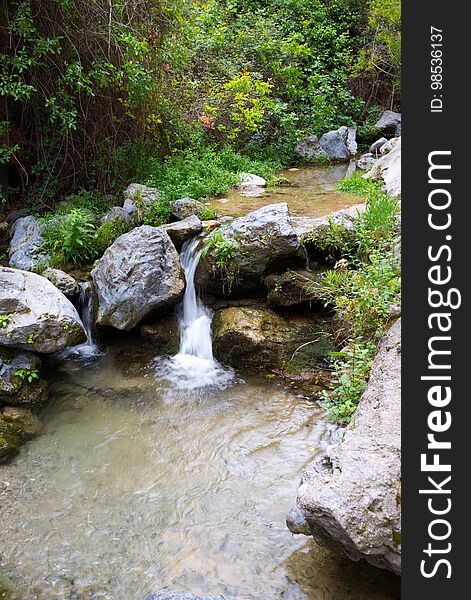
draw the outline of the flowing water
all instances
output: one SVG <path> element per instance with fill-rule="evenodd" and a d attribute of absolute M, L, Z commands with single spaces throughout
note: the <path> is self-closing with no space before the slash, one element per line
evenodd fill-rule
<path fill-rule="evenodd" d="M 77 353 L 50 365 L 50 401 L 41 414 L 45 424 L 42 435 L 26 444 L 12 463 L 0 469 L 0 567 L 18 584 L 25 600 L 143 600 L 149 592 L 165 587 L 208 594 L 222 593 L 229 600 L 391 600 L 399 598 L 399 579 L 363 563 L 353 563 L 316 545 L 310 538 L 291 536 L 285 524 L 285 515 L 293 504 L 302 470 L 332 442 L 333 429 L 318 406 L 301 395 L 260 378 L 236 376 L 213 360 L 210 334 L 211 314 L 196 296 L 193 279 L 200 250 L 197 239 L 183 248 L 182 262 L 187 278 L 186 296 L 180 308 L 181 346 L 177 356 L 158 359 L 135 338 L 123 338 L 87 361 Z M 90 328 L 89 346 L 94 344 Z"/>

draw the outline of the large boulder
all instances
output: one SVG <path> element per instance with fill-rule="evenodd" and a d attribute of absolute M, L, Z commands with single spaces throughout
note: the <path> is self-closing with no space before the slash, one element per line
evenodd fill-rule
<path fill-rule="evenodd" d="M 17 219 L 12 226 L 12 238 L 9 251 L 9 265 L 13 268 L 31 271 L 49 265 L 50 257 L 43 249 L 44 238 L 41 232 L 41 227 L 39 222 L 34 216 L 28 216 Z"/>
<path fill-rule="evenodd" d="M 0 348 L 0 404 L 19 405 L 19 406 L 30 405 L 37 405 L 41 404 L 47 400 L 47 385 L 45 381 L 40 378 L 39 372 L 41 365 L 41 360 L 36 356 L 29 352 L 21 352 L 6 348 Z"/>
<path fill-rule="evenodd" d="M 401 136 L 401 113 L 396 112 L 389 110 L 384 111 L 375 125 L 375 128 L 382 134 L 386 136 Z"/>
<path fill-rule="evenodd" d="M 213 319 L 212 327 L 213 335 L 213 346 L 215 354 L 220 360 L 233 366 L 254 369 L 280 367 L 293 350 L 296 339 L 296 333 L 293 326 L 271 310 L 263 308 L 231 307 L 217 311 Z"/>
<path fill-rule="evenodd" d="M 73 277 L 61 270 L 53 268 L 47 268 L 40 274 L 52 283 L 70 300 L 74 300 L 78 295 L 80 291 L 79 285 Z"/>
<path fill-rule="evenodd" d="M 185 286 L 185 281 L 176 249 L 166 232 L 160 228 L 148 226 L 141 226 L 121 236 L 108 248 L 91 273 L 97 300 L 97 312 L 96 323 L 101 326 L 109 326 L 121 330 L 131 330 L 142 321 L 145 317 L 174 305 L 182 299 Z"/>
<path fill-rule="evenodd" d="M 401 194 L 401 136 L 391 141 L 391 147 L 390 151 L 379 158 L 368 172 L 364 176 L 366 179 L 368 177 L 374 180 L 382 181 L 384 189 L 388 194 L 394 197 L 399 197 Z"/>
<path fill-rule="evenodd" d="M 33 352 L 52 353 L 80 343 L 86 341 L 86 334 L 79 316 L 71 302 L 47 279 L 37 274 L 5 267 L 0 267 L 0 314 L 3 318 L 3 323 L 0 329 L 0 345 L 28 350 Z"/>
<path fill-rule="evenodd" d="M 365 559 L 377 567 L 389 569 L 396 573 L 400 573 L 401 535 L 401 517 L 400 494 L 401 460 L 400 444 L 401 430 L 401 358 L 400 354 L 401 326 L 399 319 L 391 328 L 382 341 L 373 366 L 369 384 L 361 399 L 356 413 L 341 442 L 328 447 L 325 454 L 306 471 L 299 488 L 295 508 L 288 514 L 287 525 L 292 532 L 313 535 L 319 542 L 340 548 L 353 560 Z"/>
<path fill-rule="evenodd" d="M 385 137 L 381 137 L 370 146 L 370 148 L 369 152 L 376 156 L 377 157 L 381 150 L 381 149 L 388 141 Z"/>
<path fill-rule="evenodd" d="M 293 228 L 286 202 L 266 206 L 237 219 L 213 233 L 213 240 L 220 240 L 216 243 L 208 242 L 208 249 L 201 259 L 196 272 L 196 284 L 204 291 L 218 296 L 225 295 L 239 296 L 259 292 L 264 277 L 274 270 L 304 264 L 305 259 L 298 236 Z"/>
<path fill-rule="evenodd" d="M 357 152 L 357 144 L 355 140 L 356 136 L 356 130 L 353 126 L 349 128 L 344 126 L 336 130 L 330 131 L 324 134 L 320 139 L 319 143 L 321 148 L 331 160 L 347 160 Z"/>
<path fill-rule="evenodd" d="M 160 227 L 167 233 L 177 249 L 181 248 L 184 242 L 194 237 L 202 231 L 203 225 L 200 219 L 196 215 L 192 215 L 180 221 L 163 225 Z"/>
<path fill-rule="evenodd" d="M 319 138 L 315 134 L 311 134 L 303 137 L 299 141 L 295 149 L 295 152 L 304 159 L 309 161 L 326 160 L 328 159 L 328 154 L 320 147 Z"/>

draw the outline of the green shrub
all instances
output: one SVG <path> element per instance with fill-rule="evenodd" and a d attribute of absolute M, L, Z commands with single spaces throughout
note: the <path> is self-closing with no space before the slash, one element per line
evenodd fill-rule
<path fill-rule="evenodd" d="M 142 217 L 142 223 L 147 225 L 158 226 L 170 222 L 171 210 L 170 204 L 166 196 L 163 195 L 158 201 L 153 201 L 143 210 Z"/>
<path fill-rule="evenodd" d="M 45 219 L 41 230 L 44 237 L 44 249 L 51 254 L 51 264 L 58 266 L 71 262 L 75 265 L 85 264 L 96 256 L 96 232 L 95 217 L 84 209 L 73 208 L 64 215 L 54 215 Z"/>
<path fill-rule="evenodd" d="M 207 236 L 201 258 L 204 258 L 208 251 L 214 250 L 215 264 L 223 279 L 227 284 L 229 292 L 239 272 L 236 259 L 238 252 L 238 248 L 235 241 L 224 236 L 223 230 L 220 228 L 213 231 Z"/>
<path fill-rule="evenodd" d="M 101 256 L 112 243 L 120 236 L 129 230 L 128 224 L 121 217 L 118 216 L 105 222 L 99 227 L 96 233 L 95 246 L 97 256 Z"/>
<path fill-rule="evenodd" d="M 371 191 L 375 185 L 378 185 L 370 179 L 365 178 L 357 171 L 349 177 L 338 182 L 336 186 L 337 190 L 364 196 L 371 192 Z"/>

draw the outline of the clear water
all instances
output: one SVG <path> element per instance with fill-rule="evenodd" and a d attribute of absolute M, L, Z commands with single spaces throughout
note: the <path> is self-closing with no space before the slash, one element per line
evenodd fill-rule
<path fill-rule="evenodd" d="M 0 469 L 0 566 L 20 584 L 27 600 L 60 598 L 142 600 L 149 591 L 166 586 L 197 593 L 221 593 L 230 599 L 387 600 L 399 597 L 397 578 L 364 564 L 356 564 L 320 548 L 309 539 L 291 535 L 285 524 L 285 514 L 292 507 L 302 470 L 329 442 L 332 430 L 319 409 L 309 401 L 261 379 L 248 379 L 221 390 L 176 391 L 168 381 L 155 379 L 152 355 L 138 354 L 138 340 L 130 340 L 129 347 L 115 346 L 90 364 L 68 360 L 51 368 L 51 401 L 42 414 L 46 426 L 41 436 L 25 445 L 17 459 Z"/>

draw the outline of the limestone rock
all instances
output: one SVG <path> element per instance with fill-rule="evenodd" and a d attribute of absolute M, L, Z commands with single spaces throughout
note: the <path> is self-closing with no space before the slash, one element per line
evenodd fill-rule
<path fill-rule="evenodd" d="M 9 266 L 13 268 L 20 269 L 28 271 L 33 270 L 42 265 L 46 267 L 49 263 L 50 257 L 42 248 L 44 238 L 40 231 L 41 227 L 39 222 L 34 216 L 28 216 L 17 219 L 12 226 L 12 238 L 9 251 Z"/>
<path fill-rule="evenodd" d="M 384 135 L 395 136 L 401 136 L 401 113 L 396 112 L 389 110 L 384 111 L 375 125 L 375 127 L 378 131 Z"/>
<path fill-rule="evenodd" d="M 70 300 L 72 300 L 76 298 L 80 291 L 80 287 L 73 277 L 58 269 L 51 268 L 47 268 L 40 274 L 50 281 L 56 287 Z"/>
<path fill-rule="evenodd" d="M 203 225 L 200 219 L 196 215 L 192 215 L 180 221 L 163 225 L 160 227 L 167 233 L 178 250 L 182 246 L 184 242 L 194 237 L 202 231 Z"/>
<path fill-rule="evenodd" d="M 4 267 L 0 267 L 0 315 L 4 315 L 6 322 L 4 326 L 0 328 L 0 345 L 43 353 L 52 353 L 80 343 L 86 340 L 86 334 L 79 316 L 71 302 L 46 278 L 34 273 Z"/>
<path fill-rule="evenodd" d="M 177 251 L 166 232 L 160 228 L 148 226 L 141 226 L 121 236 L 108 248 L 91 273 L 97 300 L 97 314 L 96 323 L 101 326 L 110 326 L 120 330 L 131 330 L 147 316 L 172 306 L 181 300 L 185 286 L 185 282 Z"/>
<path fill-rule="evenodd" d="M 4 348 L 0 348 L 0 404 L 4 403 L 17 406 L 32 405 L 38 405 L 44 403 L 47 399 L 47 383 L 39 377 L 39 372 L 41 365 L 41 360 L 36 356 L 29 352 L 20 352 L 15 350 Z"/>
<path fill-rule="evenodd" d="M 320 300 L 320 293 L 322 290 L 322 277 L 321 273 L 315 273 L 304 270 L 290 270 L 280 274 L 271 274 L 265 280 L 265 284 L 269 291 L 267 298 L 267 305 L 273 308 L 286 308 L 297 307 Z"/>
<path fill-rule="evenodd" d="M 295 152 L 304 159 L 309 161 L 322 160 L 328 159 L 328 154 L 320 147 L 319 139 L 316 135 L 312 134 L 313 135 L 308 135 L 300 139 L 295 149 Z"/>
<path fill-rule="evenodd" d="M 373 365 L 370 381 L 342 441 L 327 448 L 326 454 L 306 471 L 299 489 L 295 508 L 288 514 L 287 525 L 293 533 L 311 534 L 321 542 L 342 549 L 353 560 L 365 559 L 375 566 L 400 573 L 401 533 L 400 490 L 401 463 L 400 442 L 401 428 L 400 359 L 401 325 L 399 320 L 391 328 L 382 341 Z"/>
<path fill-rule="evenodd" d="M 399 197 L 401 194 L 401 136 L 392 141 L 391 146 L 391 150 L 376 161 L 375 165 L 363 177 L 369 177 L 375 180 L 383 181 L 385 192 L 394 197 Z"/>
<path fill-rule="evenodd" d="M 182 198 L 175 201 L 172 206 L 172 214 L 176 219 L 182 220 L 195 215 L 199 218 L 203 218 L 203 216 L 206 210 L 206 207 L 202 201 L 189 198 Z"/>
<path fill-rule="evenodd" d="M 123 194 L 124 196 L 123 210 L 131 217 L 133 223 L 135 218 L 138 219 L 143 210 L 149 207 L 153 202 L 158 202 L 161 196 L 160 192 L 154 188 L 140 184 L 132 183 L 126 189 Z"/>
<path fill-rule="evenodd" d="M 210 596 L 206 595 L 202 596 L 191 593 L 185 592 L 180 592 L 173 590 L 167 589 L 164 589 L 151 593 L 146 596 L 145 600 L 224 600 L 224 597 L 220 595 L 212 595 Z"/>
<path fill-rule="evenodd" d="M 214 232 L 220 234 L 223 243 L 230 247 L 234 254 L 222 265 L 217 253 L 217 247 L 211 246 L 201 259 L 196 272 L 196 285 L 206 292 L 220 296 L 228 295 L 237 296 L 253 293 L 260 293 L 263 278 L 271 272 L 288 267 L 304 264 L 305 258 L 297 235 L 292 226 L 287 204 L 281 203 L 266 206 L 234 221 Z"/>

